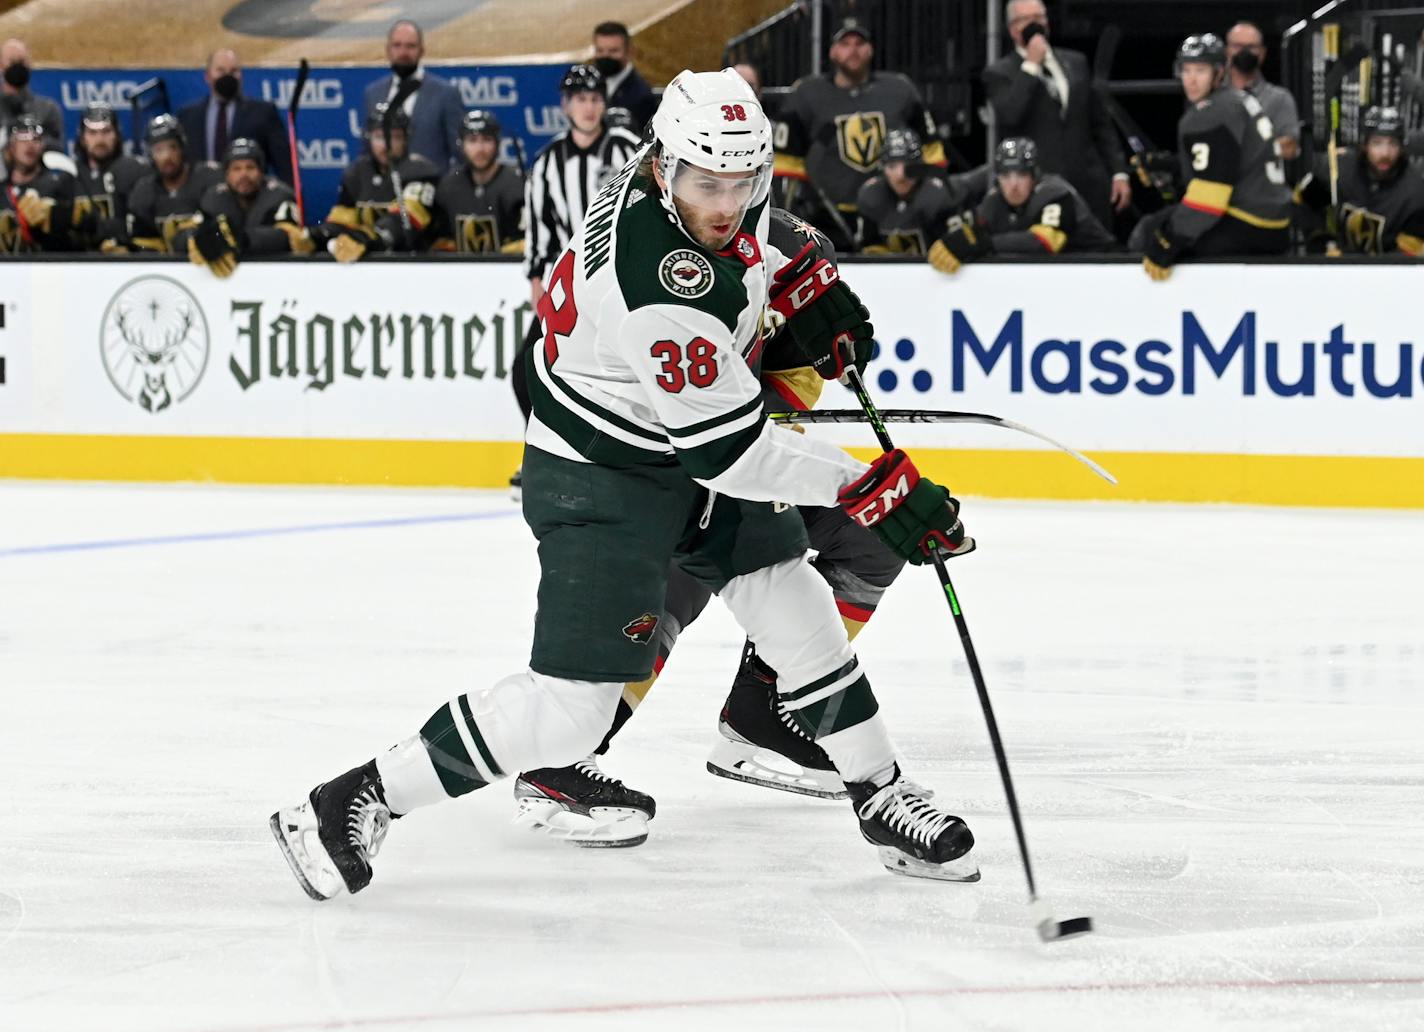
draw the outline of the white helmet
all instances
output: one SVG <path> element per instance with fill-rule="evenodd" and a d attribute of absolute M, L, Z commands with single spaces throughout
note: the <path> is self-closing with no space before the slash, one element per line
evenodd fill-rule
<path fill-rule="evenodd" d="M 667 86 L 651 124 L 659 148 L 659 169 L 669 188 L 661 200 L 677 222 L 682 224 L 672 198 L 674 194 L 694 204 L 707 201 L 694 192 L 694 185 L 715 186 L 717 181 L 736 183 L 737 200 L 745 199 L 742 211 L 762 201 L 769 192 L 773 155 L 772 131 L 768 119 L 748 84 L 730 67 L 718 72 L 680 72 Z M 717 173 L 753 173 L 746 178 L 722 179 Z"/>

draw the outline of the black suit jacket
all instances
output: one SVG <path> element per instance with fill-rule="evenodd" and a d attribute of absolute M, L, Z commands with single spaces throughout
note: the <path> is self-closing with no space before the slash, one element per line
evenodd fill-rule
<path fill-rule="evenodd" d="M 635 132 L 640 132 L 651 119 L 657 108 L 659 100 L 650 87 L 637 70 L 633 68 L 621 83 L 616 91 L 608 98 L 607 105 L 611 108 L 623 108 L 629 111 L 636 123 Z"/>
<path fill-rule="evenodd" d="M 1037 144 L 1041 171 L 1060 174 L 1075 187 L 1106 227 L 1114 223 L 1108 194 L 1111 175 L 1128 171 L 1121 144 L 1102 100 L 1094 90 L 1086 57 L 1075 51 L 1054 47 L 1053 52 L 1068 80 L 1068 104 L 1066 110 L 1049 95 L 1043 80 L 1022 70 L 1023 59 L 1014 51 L 984 70 L 983 79 L 996 120 L 998 139 L 1025 135 Z"/>
<path fill-rule="evenodd" d="M 227 140 L 244 137 L 255 140 L 262 148 L 267 158 L 268 172 L 290 184 L 293 177 L 285 124 L 274 105 L 270 102 L 239 96 L 235 101 L 237 106 Z M 189 161 L 221 161 L 222 154 L 208 154 L 207 107 L 212 95 L 179 110 L 177 117 L 187 137 Z"/>

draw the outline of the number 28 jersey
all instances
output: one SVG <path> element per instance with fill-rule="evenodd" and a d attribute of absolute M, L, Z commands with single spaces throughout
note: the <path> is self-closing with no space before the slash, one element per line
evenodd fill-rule
<path fill-rule="evenodd" d="M 719 252 L 702 247 L 680 229 L 663 207 L 649 178 L 639 173 L 640 153 L 606 184 L 590 205 L 583 226 L 546 276 L 546 294 L 538 307 L 544 335 L 532 350 L 529 381 L 533 408 L 527 443 L 570 460 L 622 467 L 678 462 L 690 477 L 715 490 L 743 499 L 834 506 L 838 490 L 868 468 L 838 448 L 770 424 L 764 417 L 759 369 L 768 284 L 789 258 L 768 243 L 769 208 L 765 201 L 749 210 L 731 243 Z"/>

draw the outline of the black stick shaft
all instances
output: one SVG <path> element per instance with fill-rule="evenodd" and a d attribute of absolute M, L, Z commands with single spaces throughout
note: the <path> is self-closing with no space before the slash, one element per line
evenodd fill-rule
<path fill-rule="evenodd" d="M 967 623 L 940 550 L 932 544 L 930 554 L 957 629 L 988 731 L 1005 794 L 1031 899 L 1037 899 L 1037 892 L 1021 817 L 1005 751 L 982 671 Z M 846 371 L 847 380 L 862 407 L 882 449 L 888 452 L 895 448 L 877 408 L 869 396 L 859 372 L 853 366 Z"/>

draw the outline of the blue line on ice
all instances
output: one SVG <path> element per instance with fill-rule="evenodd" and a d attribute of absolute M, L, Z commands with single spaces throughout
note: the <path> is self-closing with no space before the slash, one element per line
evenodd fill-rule
<path fill-rule="evenodd" d="M 0 549 L 0 559 L 21 556 L 237 540 L 336 531 L 395 528 L 433 524 L 465 522 L 505 518 L 518 514 L 518 509 L 497 511 L 378 519 L 191 533 L 183 534 L 46 544 Z"/>

